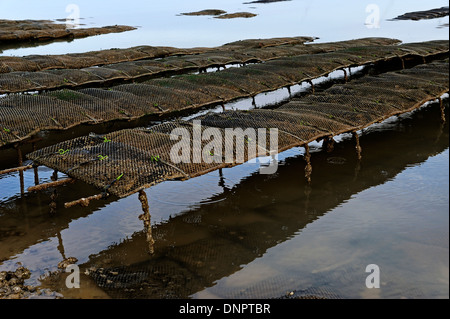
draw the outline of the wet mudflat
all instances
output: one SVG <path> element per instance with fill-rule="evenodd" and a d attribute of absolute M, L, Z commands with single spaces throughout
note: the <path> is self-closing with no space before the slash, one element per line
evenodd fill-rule
<path fill-rule="evenodd" d="M 394 20 L 413 20 L 430 19 L 434 19 L 447 16 L 449 15 L 449 7 L 447 6 L 448 7 L 444 7 L 423 11 L 409 12 L 395 18 Z"/>
<path fill-rule="evenodd" d="M 18 261 L 31 272 L 24 277 L 24 286 L 44 288 L 48 292 L 34 297 L 95 298 L 299 298 L 448 298 L 449 243 L 448 220 L 449 199 L 448 98 L 444 100 L 446 107 L 446 123 L 441 122 L 439 105 L 435 103 L 416 111 L 368 128 L 361 133 L 362 161 L 357 161 L 354 143 L 349 135 L 340 136 L 332 152 L 325 151 L 319 143 L 311 145 L 312 183 L 309 187 L 304 180 L 305 163 L 303 149 L 297 148 L 282 152 L 277 174 L 261 175 L 257 164 L 246 164 L 218 171 L 187 181 L 168 181 L 146 190 L 149 201 L 155 253 L 149 256 L 147 237 L 142 221 L 138 217 L 142 211 L 136 194 L 120 200 L 112 198 L 96 202 L 87 207 L 62 208 L 63 203 L 77 197 L 86 197 L 97 193 L 97 189 L 77 181 L 58 190 L 58 202 L 55 214 L 49 214 L 52 191 L 20 194 L 18 172 L 0 176 L 0 271 L 16 271 Z M 65 282 L 67 274 L 57 266 L 68 257 L 75 257 L 81 272 L 81 289 L 68 289 Z M 380 268 L 380 289 L 367 289 L 366 284 L 366 266 L 374 264 Z M 427 35 L 427 40 L 440 39 L 441 31 L 429 21 L 410 21 L 420 28 L 437 31 Z M 52 170 L 41 166 L 39 170 L 40 183 L 51 180 Z M 33 170 L 24 172 L 24 182 L 27 187 L 34 184 Z M 248 9 L 240 3 L 234 7 L 213 5 L 231 12 Z M 7 151 L 2 167 L 11 166 L 13 156 Z M 261 6 L 284 6 L 297 1 L 285 1 Z M 258 18 L 224 21 L 256 21 L 265 15 L 258 13 Z M 75 40 L 70 45 L 70 50 L 82 50 Z M 190 11 L 172 7 L 173 17 L 180 18 L 174 13 Z M 425 9 L 413 5 L 402 12 Z M 48 54 L 54 53 L 49 45 L 44 51 Z M 115 130 L 113 123 L 103 131 Z M 8 280 L 14 279 L 12 273 L 6 273 Z M 359 38 L 358 31 L 348 38 Z M 134 46 L 132 36 L 127 47 Z M 428 8 L 440 7 L 433 2 Z M 264 29 L 259 38 L 266 37 Z"/>

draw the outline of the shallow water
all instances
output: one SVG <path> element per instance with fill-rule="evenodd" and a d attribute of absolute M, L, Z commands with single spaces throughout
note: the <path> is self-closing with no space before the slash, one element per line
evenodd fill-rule
<path fill-rule="evenodd" d="M 28 284 L 50 287 L 68 298 L 270 298 L 312 295 L 330 298 L 449 298 L 449 217 L 449 125 L 441 123 L 439 105 L 431 104 L 417 111 L 365 129 L 360 138 L 363 154 L 362 162 L 357 164 L 353 140 L 347 135 L 340 136 L 333 152 L 326 153 L 318 142 L 312 144 L 313 185 L 305 185 L 303 149 L 297 148 L 280 153 L 280 165 L 275 175 L 259 175 L 257 165 L 248 164 L 213 172 L 191 180 L 166 182 L 147 189 L 152 219 L 155 255 L 149 256 L 143 223 L 138 218 L 142 209 L 136 195 L 119 200 L 113 198 L 93 203 L 88 207 L 63 208 L 62 203 L 81 197 L 97 194 L 98 190 L 79 182 L 60 188 L 56 215 L 49 216 L 50 191 L 20 194 L 18 172 L 0 177 L 0 270 L 13 270 L 19 261 L 33 272 Z M 84 24 L 91 25 L 128 24 L 142 26 L 138 30 L 127 33 L 4 51 L 8 55 L 45 54 L 75 52 L 137 45 L 212 46 L 246 38 L 307 35 L 319 36 L 321 41 L 344 40 L 366 36 L 383 36 L 399 38 L 406 42 L 448 38 L 448 28 L 437 28 L 448 21 L 448 17 L 427 21 L 385 21 L 405 12 L 435 8 L 447 5 L 442 1 L 421 2 L 379 1 L 382 14 L 380 29 L 369 29 L 365 24 L 367 2 L 348 1 L 337 7 L 330 1 L 295 1 L 245 5 L 240 1 L 192 2 L 170 1 L 162 4 L 134 1 L 125 8 L 123 3 L 112 1 L 106 9 L 100 10 L 97 3 L 78 1 Z M 65 4 L 50 0 L 44 8 L 33 1 L 5 1 L 0 3 L 3 18 L 51 19 L 65 17 Z M 81 270 L 90 272 L 90 276 L 82 275 L 80 289 L 66 289 L 64 276 L 52 275 L 60 261 L 69 256 L 76 257 Z M 219 20 L 206 17 L 179 17 L 178 13 L 205 9 L 213 7 L 231 12 L 244 11 L 258 12 L 258 17 L 242 20 Z M 369 263 L 380 267 L 380 289 L 367 289 L 365 282 Z M 256 99 L 257 106 L 285 97 L 286 91 L 275 95 L 265 94 Z M 13 167 L 14 153 L 1 151 L 0 167 Z M 51 179 L 52 170 L 39 167 L 40 184 Z M 34 174 L 32 170 L 24 172 L 25 187 L 34 185 Z M 237 101 L 230 107 L 245 109 L 251 107 L 250 101 Z M 115 123 L 104 129 L 117 130 Z"/>

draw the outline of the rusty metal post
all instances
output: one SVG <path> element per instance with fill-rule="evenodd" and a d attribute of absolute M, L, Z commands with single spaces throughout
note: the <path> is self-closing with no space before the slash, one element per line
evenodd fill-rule
<path fill-rule="evenodd" d="M 306 198 L 305 197 L 304 206 L 304 210 L 305 214 L 307 214 L 309 209 L 310 200 L 310 196 L 312 192 L 312 188 L 310 184 L 306 184 L 304 188 L 304 194 Z"/>
<path fill-rule="evenodd" d="M 326 136 L 323 141 L 322 148 L 326 150 L 326 152 L 330 153 L 331 152 L 334 150 L 334 146 L 335 142 L 332 136 Z"/>
<path fill-rule="evenodd" d="M 27 170 L 33 168 L 33 165 L 28 165 L 26 166 L 22 166 L 8 169 L 2 170 L 0 171 L 0 175 L 6 174 L 14 172 L 22 171 Z"/>
<path fill-rule="evenodd" d="M 63 260 L 65 260 L 66 259 L 64 246 L 63 243 L 62 237 L 60 232 L 58 231 L 56 235 L 57 235 L 58 240 L 58 244 L 57 248 L 61 255 Z"/>
<path fill-rule="evenodd" d="M 348 78 L 347 71 L 344 69 L 346 68 L 342 69 L 344 73 L 344 78 L 346 84 L 348 82 Z"/>
<path fill-rule="evenodd" d="M 140 190 L 139 192 L 139 196 L 138 197 L 141 203 L 143 212 L 138 218 L 144 222 L 144 226 L 146 230 L 148 249 L 149 253 L 152 254 L 154 253 L 154 243 L 155 243 L 152 235 L 151 218 L 150 214 L 148 201 L 147 196 L 144 190 Z"/>
<path fill-rule="evenodd" d="M 25 192 L 24 187 L 24 175 L 23 170 L 19 170 L 19 174 L 20 186 L 21 195 L 24 195 Z M 17 153 L 18 157 L 18 166 L 21 167 L 23 166 L 23 159 L 21 150 L 19 146 L 16 146 Z"/>
<path fill-rule="evenodd" d="M 354 138 L 356 143 L 355 148 L 357 153 L 357 157 L 358 161 L 361 161 L 362 157 L 362 149 L 360 145 L 359 137 L 356 131 L 353 131 L 352 134 L 353 138 Z"/>
<path fill-rule="evenodd" d="M 71 178 L 67 178 L 62 180 L 61 180 L 38 185 L 32 186 L 27 189 L 29 193 L 30 192 L 35 191 L 39 191 L 47 189 L 51 187 L 61 186 L 67 184 L 76 182 L 75 181 L 75 179 Z"/>
<path fill-rule="evenodd" d="M 438 98 L 441 112 L 441 119 L 444 124 L 446 122 L 445 115 L 445 108 L 441 97 Z"/>
<path fill-rule="evenodd" d="M 311 158 L 309 150 L 309 145 L 307 144 L 304 145 L 305 150 L 305 154 L 304 157 L 306 162 L 305 173 L 305 177 L 308 184 L 311 184 L 311 182 L 312 167 L 310 159 L 312 159 Z"/>
<path fill-rule="evenodd" d="M 34 175 L 34 181 L 35 185 L 38 185 L 39 183 L 38 166 L 37 165 L 33 165 Z M 36 146 L 34 142 L 33 141 L 32 146 L 33 151 L 36 151 Z"/>
<path fill-rule="evenodd" d="M 222 168 L 220 168 L 218 169 L 219 175 L 219 181 L 218 185 L 224 189 L 225 189 L 225 182 L 223 174 L 223 172 Z"/>
<path fill-rule="evenodd" d="M 405 62 L 403 58 L 401 57 L 399 57 L 401 62 L 402 69 L 405 69 Z"/>
<path fill-rule="evenodd" d="M 56 201 L 58 197 L 57 189 L 55 188 L 53 191 L 51 196 L 50 197 L 51 201 L 49 205 L 49 213 L 52 215 L 56 214 L 57 205 Z"/>
<path fill-rule="evenodd" d="M 99 200 L 105 198 L 109 195 L 107 194 L 102 194 L 95 195 L 87 197 L 88 198 L 83 198 L 70 202 L 66 202 L 64 205 L 65 208 L 69 208 L 78 205 L 82 205 L 80 206 L 87 207 L 90 203 L 91 201 L 95 200 Z"/>
<path fill-rule="evenodd" d="M 58 171 L 56 170 L 54 170 L 51 176 L 51 180 L 53 181 L 57 181 L 58 177 Z"/>
<path fill-rule="evenodd" d="M 311 86 L 311 93 L 314 94 L 315 92 L 315 88 L 313 83 L 312 80 L 307 80 L 307 81 Z"/>

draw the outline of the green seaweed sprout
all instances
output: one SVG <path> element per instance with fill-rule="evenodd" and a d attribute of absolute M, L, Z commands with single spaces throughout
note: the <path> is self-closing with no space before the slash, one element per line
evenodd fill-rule
<path fill-rule="evenodd" d="M 155 161 L 153 162 L 158 162 L 160 160 L 160 156 L 158 155 L 156 156 L 151 156 L 151 158 L 150 158 L 152 162 Z"/>
<path fill-rule="evenodd" d="M 65 150 L 63 149 L 59 149 L 58 152 L 59 155 L 64 155 L 69 152 L 69 149 Z"/>
<path fill-rule="evenodd" d="M 54 92 L 53 94 L 55 97 L 61 100 L 67 101 L 74 100 L 79 98 L 79 96 L 76 92 L 68 90 L 62 90 L 64 91 Z"/>
<path fill-rule="evenodd" d="M 300 123 L 300 125 L 307 126 L 309 126 L 309 123 L 307 121 L 301 120 Z"/>

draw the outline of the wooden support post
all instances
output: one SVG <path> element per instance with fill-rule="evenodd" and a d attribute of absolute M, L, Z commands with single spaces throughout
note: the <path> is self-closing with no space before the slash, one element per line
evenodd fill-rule
<path fill-rule="evenodd" d="M 150 214 L 148 201 L 147 196 L 144 190 L 140 190 L 139 192 L 139 196 L 138 197 L 141 203 L 143 212 L 139 217 L 140 220 L 143 220 L 147 235 L 148 251 L 151 254 L 155 253 L 154 252 L 154 243 L 155 243 L 152 235 L 151 218 Z"/>
<path fill-rule="evenodd" d="M 304 145 L 305 150 L 305 154 L 304 157 L 306 162 L 305 173 L 305 177 L 308 184 L 311 184 L 311 182 L 312 167 L 310 159 L 312 159 L 311 158 L 309 150 L 309 145 L 307 144 Z"/>

